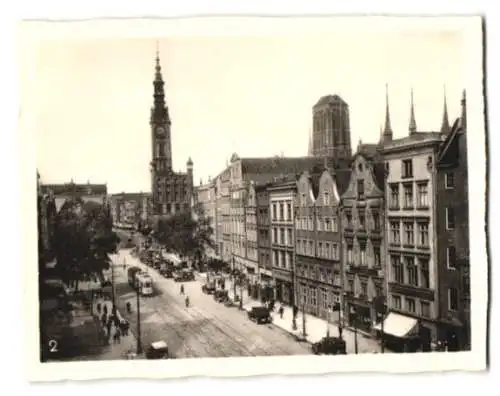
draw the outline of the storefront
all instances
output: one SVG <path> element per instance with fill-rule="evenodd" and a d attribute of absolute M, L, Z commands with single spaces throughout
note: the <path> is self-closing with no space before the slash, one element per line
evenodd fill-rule
<path fill-rule="evenodd" d="M 383 338 L 384 345 L 395 352 L 416 352 L 421 350 L 421 338 L 420 334 L 421 330 L 417 319 L 403 315 L 391 311 L 384 320 L 374 326 L 374 329 L 378 332 L 380 337 Z"/>
<path fill-rule="evenodd" d="M 275 291 L 276 285 L 270 273 L 268 274 L 261 272 L 260 275 L 260 298 L 262 302 L 270 301 L 276 299 L 275 295 Z"/>
<path fill-rule="evenodd" d="M 372 316 L 372 311 L 370 306 L 358 304 L 354 302 L 347 302 L 347 318 L 349 326 L 355 327 L 361 330 L 366 332 L 370 332 L 372 328 L 373 321 Z"/>
<path fill-rule="evenodd" d="M 275 281 L 276 287 L 275 299 L 279 302 L 289 305 L 293 305 L 294 294 L 293 291 L 292 275 L 289 271 L 273 269 L 273 276 Z"/>

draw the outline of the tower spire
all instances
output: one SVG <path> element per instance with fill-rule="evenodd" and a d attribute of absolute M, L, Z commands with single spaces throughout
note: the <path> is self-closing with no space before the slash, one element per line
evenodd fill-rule
<path fill-rule="evenodd" d="M 413 86 L 411 89 L 411 105 L 410 116 L 409 129 L 410 135 L 415 133 L 417 129 L 416 124 L 414 107 L 413 90 Z"/>
<path fill-rule="evenodd" d="M 450 131 L 450 127 L 448 115 L 447 106 L 446 88 L 444 85 L 444 101 L 443 114 L 442 119 L 441 132 L 446 134 Z"/>
<path fill-rule="evenodd" d="M 154 105 L 151 111 L 151 122 L 160 123 L 165 122 L 169 124 L 170 122 L 168 111 L 165 100 L 164 83 L 162 75 L 160 60 L 159 49 L 159 44 L 157 40 L 156 45 L 155 68 L 155 77 L 153 82 L 154 90 Z"/>
<path fill-rule="evenodd" d="M 388 85 L 387 82 L 385 87 L 386 93 L 386 106 L 385 121 L 384 134 L 383 132 L 384 137 L 384 141 L 387 140 L 392 140 L 393 133 L 390 120 L 389 101 L 388 89 Z"/>

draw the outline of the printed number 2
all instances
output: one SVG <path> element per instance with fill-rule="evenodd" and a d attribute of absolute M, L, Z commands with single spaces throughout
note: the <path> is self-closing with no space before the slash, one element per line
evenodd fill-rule
<path fill-rule="evenodd" d="M 52 352 L 58 352 L 58 342 L 56 340 L 52 339 L 48 341 L 49 351 Z"/>

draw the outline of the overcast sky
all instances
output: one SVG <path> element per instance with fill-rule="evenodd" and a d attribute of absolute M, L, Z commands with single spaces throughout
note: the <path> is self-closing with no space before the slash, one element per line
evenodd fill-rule
<path fill-rule="evenodd" d="M 307 35 L 241 36 L 180 36 L 139 38 L 44 41 L 37 46 L 25 69 L 30 68 L 32 76 L 31 84 L 22 84 L 23 113 L 29 113 L 35 129 L 37 165 L 44 182 L 64 182 L 72 179 L 76 182 L 107 182 L 109 192 L 150 191 L 149 162 L 151 158 L 149 114 L 152 103 L 155 49 L 158 40 L 167 101 L 172 121 L 173 164 L 175 169 L 184 171 L 189 155 L 194 161 L 195 184 L 221 172 L 233 152 L 246 156 L 301 156 L 307 154 L 308 136 L 312 123 L 312 106 L 324 94 L 338 94 L 349 104 L 353 151 L 361 138 L 365 142 L 377 142 L 384 118 L 385 104 L 385 84 L 388 83 L 392 125 L 396 137 L 407 135 L 410 107 L 410 90 L 413 85 L 417 129 L 423 131 L 440 130 L 445 86 L 451 123 L 459 115 L 461 91 L 464 87 L 464 35 L 457 31 L 407 29 L 403 30 L 357 29 L 354 22 L 351 27 Z"/>

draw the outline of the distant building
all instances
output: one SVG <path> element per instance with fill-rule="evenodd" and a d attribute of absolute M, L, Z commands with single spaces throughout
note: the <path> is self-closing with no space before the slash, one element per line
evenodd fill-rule
<path fill-rule="evenodd" d="M 350 159 L 352 154 L 351 147 L 351 141 L 349 111 L 349 107 L 347 103 L 337 95 L 328 95 L 320 98 L 313 108 L 312 155 L 318 157 L 328 157 L 334 159 L 335 162 Z"/>
<path fill-rule="evenodd" d="M 207 249 L 205 253 L 209 256 L 215 258 L 219 258 L 218 247 L 216 243 L 217 237 L 217 216 L 216 187 L 214 182 L 210 179 L 207 183 L 203 184 L 201 180 L 199 186 L 194 187 L 194 204 L 197 210 L 201 211 L 204 217 L 209 220 L 209 225 L 213 231 L 213 242 L 216 249 Z"/>
<path fill-rule="evenodd" d="M 67 200 L 76 199 L 80 198 L 85 202 L 89 201 L 101 204 L 107 204 L 107 184 L 92 184 L 89 182 L 80 184 L 74 183 L 72 179 L 69 183 L 59 184 L 41 184 L 41 192 L 48 195 L 52 194 L 54 198 L 57 212 L 59 211 Z"/>
<path fill-rule="evenodd" d="M 158 216 L 172 215 L 179 212 L 191 210 L 193 197 L 193 161 L 189 158 L 186 164 L 186 173 L 174 172 L 172 165 L 171 126 L 171 121 L 165 100 L 164 83 L 161 71 L 159 55 L 158 52 L 156 57 L 155 78 L 153 83 L 154 89 L 154 103 L 151 109 L 150 122 L 152 138 L 152 160 L 150 164 L 151 179 L 152 203 L 154 215 Z"/>
<path fill-rule="evenodd" d="M 462 101 L 462 115 L 450 131 L 446 106 L 446 101 L 443 114 L 442 131 L 446 136 L 438 155 L 437 162 L 437 182 L 436 186 L 437 200 L 437 222 L 438 250 L 437 254 L 439 290 L 439 315 L 441 323 L 441 330 L 438 338 L 448 344 L 448 350 L 467 350 L 471 348 L 470 341 L 470 285 L 469 242 L 469 209 L 467 147 L 467 132 L 466 99 L 464 90 Z"/>
<path fill-rule="evenodd" d="M 127 225 L 138 226 L 139 224 L 147 219 L 147 206 L 145 209 L 144 205 L 148 205 L 148 198 L 150 198 L 150 194 L 140 192 L 138 193 L 127 193 L 123 192 L 118 194 L 112 194 L 109 198 L 109 202 L 114 225 L 120 224 Z"/>

